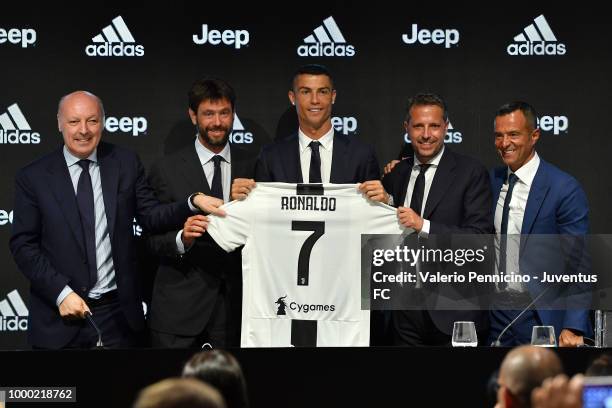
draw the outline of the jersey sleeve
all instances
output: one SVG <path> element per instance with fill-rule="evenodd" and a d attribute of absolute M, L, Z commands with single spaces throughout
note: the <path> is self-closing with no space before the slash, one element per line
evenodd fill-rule
<path fill-rule="evenodd" d="M 225 217 L 210 215 L 208 216 L 210 220 L 207 230 L 208 233 L 221 248 L 228 252 L 235 250 L 238 247 L 245 244 L 251 230 L 251 224 L 255 211 L 254 207 L 256 203 L 256 193 L 254 190 L 245 200 L 239 201 L 240 200 L 233 201 L 221 207 L 226 213 Z"/>
<path fill-rule="evenodd" d="M 367 216 L 362 233 L 367 234 L 409 234 L 413 232 L 413 230 L 402 226 L 398 219 L 396 209 L 390 206 L 383 204 L 367 200 L 363 205 L 367 207 L 364 212 Z"/>

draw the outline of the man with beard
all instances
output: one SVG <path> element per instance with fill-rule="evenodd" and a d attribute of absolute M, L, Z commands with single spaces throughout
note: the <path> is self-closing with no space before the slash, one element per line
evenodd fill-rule
<path fill-rule="evenodd" d="M 152 347 L 192 348 L 199 348 L 206 342 L 217 348 L 239 345 L 239 337 L 241 297 L 241 260 L 239 251 L 227 254 L 210 240 L 200 239 L 207 226 L 207 220 L 202 213 L 188 218 L 182 230 L 151 236 L 148 241 L 149 247 L 160 259 L 160 265 L 154 283 L 150 323 Z M 245 152 L 227 142 L 233 127 L 235 107 L 235 93 L 231 86 L 223 80 L 207 78 L 195 82 L 189 92 L 189 117 L 198 131 L 194 143 L 171 155 L 164 157 L 153 166 L 150 173 L 150 183 L 157 192 L 160 201 L 167 202 L 175 201 L 175 197 L 184 197 L 183 191 L 201 191 L 211 208 L 215 208 L 230 200 L 231 180 L 237 177 L 252 178 L 254 163 L 248 158 Z M 222 210 L 214 210 L 215 214 L 224 215 Z"/>

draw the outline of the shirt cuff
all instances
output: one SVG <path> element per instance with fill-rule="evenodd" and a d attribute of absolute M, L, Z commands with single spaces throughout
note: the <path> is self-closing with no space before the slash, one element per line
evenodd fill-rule
<path fill-rule="evenodd" d="M 62 290 L 57 298 L 56 303 L 56 304 L 59 308 L 60 305 L 63 301 L 69 294 L 73 292 L 73 291 L 67 284 L 63 290 Z"/>
<path fill-rule="evenodd" d="M 182 237 L 183 229 L 182 229 L 177 233 L 176 237 L 175 241 L 176 241 L 177 252 L 180 256 L 184 254 L 190 250 L 191 246 L 185 248 L 185 246 L 181 238 Z"/>
<path fill-rule="evenodd" d="M 421 230 L 418 234 L 419 237 L 422 238 L 428 238 L 430 229 L 430 221 L 425 219 L 423 219 L 423 225 Z"/>
<path fill-rule="evenodd" d="M 198 208 L 191 203 L 191 197 L 193 196 L 189 196 L 187 199 L 187 202 L 190 209 L 193 213 L 196 213 L 200 211 L 199 208 Z"/>

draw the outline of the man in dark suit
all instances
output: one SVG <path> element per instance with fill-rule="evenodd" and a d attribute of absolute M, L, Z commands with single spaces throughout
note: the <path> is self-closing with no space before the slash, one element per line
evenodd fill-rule
<path fill-rule="evenodd" d="M 417 231 L 419 239 L 426 240 L 430 234 L 438 235 L 459 234 L 492 234 L 491 193 L 486 169 L 474 159 L 452 152 L 444 143 L 448 122 L 446 106 L 441 98 L 432 94 L 418 94 L 409 100 L 407 117 L 404 123 L 415 154 L 399 162 L 383 180 L 384 189 L 392 196 L 391 202 L 398 207 L 398 216 L 402 224 Z M 478 331 L 484 331 L 487 321 L 485 312 L 468 310 L 401 310 L 392 313 L 393 342 L 397 345 L 450 345 L 453 322 L 462 320 L 475 321 Z"/>
<path fill-rule="evenodd" d="M 503 105 L 495 114 L 495 146 L 505 166 L 491 170 L 491 184 L 494 195 L 495 230 L 498 237 L 496 244 L 498 255 L 497 273 L 514 274 L 541 275 L 544 271 L 557 275 L 588 273 L 590 262 L 584 247 L 584 240 L 589 229 L 588 214 L 589 210 L 585 193 L 576 179 L 540 158 L 535 148 L 541 132 L 537 127 L 535 109 L 525 102 L 513 102 Z M 496 340 L 506 326 L 533 300 L 537 300 L 536 310 L 527 310 L 506 332 L 501 340 L 502 345 L 511 346 L 530 342 L 533 325 L 554 325 L 560 346 L 576 346 L 583 343 L 583 337 L 592 331 L 587 312 L 591 297 L 588 286 L 575 283 L 558 286 L 532 279 L 526 283 L 508 282 L 497 286 L 494 309 L 491 313 L 491 326 L 490 341 Z"/>
<path fill-rule="evenodd" d="M 288 95 L 290 101 L 296 108 L 299 126 L 297 132 L 263 148 L 256 164 L 255 181 L 268 182 L 309 183 L 361 183 L 360 190 L 372 200 L 386 202 L 387 197 L 379 180 L 380 170 L 373 148 L 356 138 L 334 132 L 331 120 L 332 108 L 336 98 L 336 92 L 331 74 L 325 66 L 310 63 L 298 69 L 293 78 Z M 244 198 L 255 185 L 254 180 L 239 179 L 234 181 L 232 192 L 236 198 Z"/>
<path fill-rule="evenodd" d="M 165 230 L 181 225 L 192 213 L 186 195 L 181 202 L 161 206 L 146 182 L 143 167 L 137 155 L 119 147 L 100 141 L 104 125 L 104 111 L 100 99 L 89 92 L 77 91 L 61 98 L 58 110 L 58 126 L 63 135 L 64 146 L 24 167 L 16 176 L 14 224 L 10 247 L 17 265 L 31 282 L 29 325 L 29 341 L 35 348 L 90 348 L 96 345 L 97 336 L 95 330 L 83 320 L 88 312 L 101 331 L 103 344 L 108 347 L 128 347 L 137 345 L 139 334 L 144 327 L 144 322 L 133 230 L 134 216 L 145 227 L 152 230 Z M 197 195 L 196 204 L 203 199 L 203 195 Z"/>
<path fill-rule="evenodd" d="M 201 214 L 189 218 L 182 229 L 149 237 L 149 245 L 153 252 L 160 256 L 160 263 L 154 283 L 150 323 L 152 346 L 172 348 L 201 347 L 205 342 L 217 347 L 239 346 L 241 295 L 241 263 L 240 250 L 228 254 L 210 240 L 198 238 L 206 225 Z M 150 173 L 150 182 L 162 202 L 172 202 L 178 200 L 193 191 L 201 191 L 205 194 L 217 198 L 219 205 L 230 200 L 231 180 L 238 177 L 249 178 L 253 176 L 254 162 L 241 148 L 228 142 L 233 126 L 235 107 L 235 93 L 229 84 L 222 80 L 209 78 L 196 81 L 189 92 L 189 115 L 197 130 L 195 141 L 179 151 L 162 159 L 153 166 Z"/>

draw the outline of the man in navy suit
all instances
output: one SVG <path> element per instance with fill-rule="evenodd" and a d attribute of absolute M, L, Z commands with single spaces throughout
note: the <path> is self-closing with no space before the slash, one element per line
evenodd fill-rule
<path fill-rule="evenodd" d="M 448 125 L 448 116 L 445 102 L 435 94 L 417 94 L 409 100 L 404 126 L 410 138 L 414 154 L 396 163 L 395 168 L 383 178 L 384 189 L 392 196 L 392 204 L 398 207 L 398 218 L 405 227 L 414 229 L 423 243 L 434 240 L 429 235 L 448 236 L 452 234 L 491 234 L 493 229 L 491 213 L 491 193 L 487 172 L 483 165 L 474 159 L 454 152 L 443 145 Z M 482 338 L 487 326 L 487 314 L 480 310 L 464 310 L 469 308 L 462 300 L 477 298 L 476 288 L 471 285 L 449 287 L 442 285 L 434 287 L 423 284 L 414 294 L 423 297 L 423 310 L 398 310 L 393 312 L 391 317 L 393 341 L 394 345 L 421 346 L 446 346 L 451 344 L 451 336 L 454 321 L 473 321 Z M 453 303 L 453 290 L 460 290 L 459 303 Z"/>
<path fill-rule="evenodd" d="M 10 247 L 17 266 L 31 282 L 28 339 L 35 348 L 90 348 L 96 345 L 97 335 L 93 327 L 83 320 L 89 312 L 102 333 L 102 341 L 106 347 L 130 347 L 138 344 L 139 335 L 145 327 L 133 231 L 134 216 L 146 228 L 152 230 L 167 230 L 181 225 L 195 210 L 194 204 L 206 207 L 206 196 L 197 193 L 190 204 L 185 196 L 183 202 L 160 205 L 146 181 L 143 167 L 137 155 L 119 147 L 100 141 L 104 125 L 104 112 L 101 100 L 90 92 L 78 91 L 65 96 L 60 100 L 57 119 L 64 143 L 62 147 L 24 167 L 16 176 L 14 221 Z"/>
<path fill-rule="evenodd" d="M 255 181 L 268 182 L 309 183 L 362 183 L 359 188 L 369 198 L 376 201 L 387 202 L 388 198 L 379 180 L 380 174 L 379 165 L 372 147 L 362 142 L 357 138 L 334 132 L 331 120 L 332 109 L 336 96 L 332 75 L 326 67 L 316 64 L 308 64 L 298 69 L 294 76 L 288 95 L 291 104 L 295 106 L 299 125 L 298 130 L 290 136 L 264 147 L 256 163 L 255 180 L 236 179 L 232 186 L 232 197 L 244 198 L 255 185 Z"/>
<path fill-rule="evenodd" d="M 588 214 L 589 210 L 585 193 L 576 179 L 540 158 L 535 148 L 541 132 L 537 127 L 535 109 L 525 102 L 513 102 L 503 105 L 495 114 L 495 146 L 505 166 L 491 170 L 490 174 L 494 200 L 497 260 L 497 273 L 539 275 L 546 271 L 550 274 L 574 274 L 588 271 L 589 259 L 585 251 L 583 242 L 589 229 Z M 591 330 L 588 313 L 590 294 L 587 286 L 574 283 L 557 286 L 532 279 L 528 282 L 504 282 L 497 285 L 491 317 L 491 329 L 489 341 L 496 340 L 506 326 L 532 301 L 537 301 L 535 310 L 529 309 L 508 329 L 501 339 L 501 345 L 511 345 L 529 343 L 533 325 L 553 325 L 560 346 L 576 346 L 583 343 L 583 335 L 587 335 Z"/>

